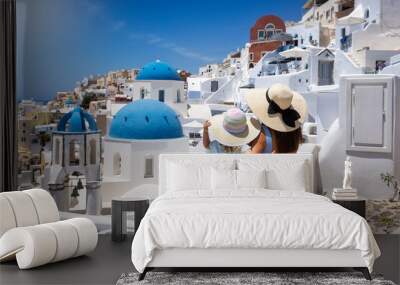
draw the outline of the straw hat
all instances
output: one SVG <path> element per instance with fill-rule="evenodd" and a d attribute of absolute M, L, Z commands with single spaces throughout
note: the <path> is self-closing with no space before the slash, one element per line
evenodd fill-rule
<path fill-rule="evenodd" d="M 298 129 L 304 121 L 307 115 L 307 104 L 305 100 L 301 95 L 282 84 L 274 84 L 268 89 L 250 89 L 245 95 L 246 100 L 248 105 L 258 119 L 264 124 L 272 129 L 282 132 L 289 132 Z"/>
<path fill-rule="evenodd" d="M 217 141 L 222 144 L 226 146 L 241 146 L 251 142 L 259 135 L 261 129 L 261 125 L 257 119 L 253 118 L 247 118 L 245 113 L 240 110 L 241 109 L 233 108 L 222 114 L 213 116 L 210 120 L 211 125 L 209 128 L 210 136 Z"/>

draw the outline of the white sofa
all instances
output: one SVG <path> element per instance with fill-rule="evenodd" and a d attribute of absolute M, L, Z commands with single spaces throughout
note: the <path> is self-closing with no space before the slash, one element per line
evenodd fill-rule
<path fill-rule="evenodd" d="M 20 269 L 27 269 L 62 260 L 86 254 L 94 250 L 97 244 L 98 236 L 96 227 L 91 220 L 84 218 L 77 218 L 60 221 L 59 213 L 55 202 L 51 196 L 47 191 L 40 189 L 31 189 L 31 190 L 0 193 L 0 262 L 16 259 Z"/>

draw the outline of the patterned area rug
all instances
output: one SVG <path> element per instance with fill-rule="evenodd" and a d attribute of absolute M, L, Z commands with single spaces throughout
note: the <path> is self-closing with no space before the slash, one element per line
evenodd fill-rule
<path fill-rule="evenodd" d="M 385 280 L 379 276 L 374 276 L 372 281 L 366 280 L 361 273 L 355 272 L 322 272 L 318 273 L 304 272 L 280 272 L 278 273 L 272 272 L 186 272 L 148 272 L 144 280 L 138 282 L 138 273 L 133 273 L 123 274 L 117 282 L 117 285 L 139 285 L 154 284 L 161 285 L 165 284 L 180 285 L 192 284 L 235 285 L 257 284 L 278 285 L 292 285 L 305 284 L 309 285 L 313 284 L 318 285 L 356 285 L 360 284 L 377 285 L 396 285 L 393 282 Z"/>

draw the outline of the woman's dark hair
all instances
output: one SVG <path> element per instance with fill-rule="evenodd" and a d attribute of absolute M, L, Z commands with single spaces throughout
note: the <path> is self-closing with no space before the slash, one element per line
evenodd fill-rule
<path fill-rule="evenodd" d="M 299 127 L 299 128 L 293 131 L 289 132 L 282 132 L 274 130 L 270 128 L 269 129 L 271 133 L 272 141 L 272 148 L 275 153 L 296 153 L 298 149 L 300 144 L 303 143 L 302 132 L 301 127 Z"/>

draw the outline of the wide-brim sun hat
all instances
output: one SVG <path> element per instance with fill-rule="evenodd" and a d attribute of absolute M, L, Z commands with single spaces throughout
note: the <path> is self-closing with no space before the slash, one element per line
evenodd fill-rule
<path fill-rule="evenodd" d="M 233 147 L 241 146 L 249 143 L 258 137 L 260 133 L 261 129 L 261 124 L 256 118 L 252 117 L 247 117 L 245 113 L 240 110 L 236 108 L 232 108 L 225 113 L 213 116 L 210 120 L 211 125 L 209 128 L 210 136 L 217 141 L 223 145 Z"/>
<path fill-rule="evenodd" d="M 286 85 L 280 84 L 275 84 L 268 88 L 257 88 L 249 90 L 245 95 L 245 98 L 249 107 L 257 118 L 266 126 L 274 130 L 282 132 L 289 132 L 298 129 L 304 122 L 308 113 L 307 103 L 303 96 L 287 87 Z"/>

